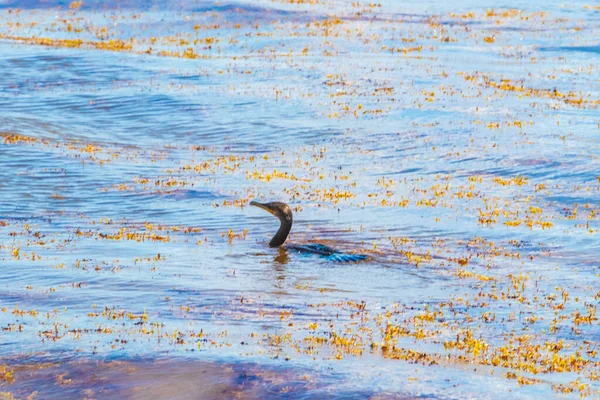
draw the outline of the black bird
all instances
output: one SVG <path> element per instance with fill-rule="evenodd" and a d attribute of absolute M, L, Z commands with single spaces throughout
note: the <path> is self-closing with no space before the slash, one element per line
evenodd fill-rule
<path fill-rule="evenodd" d="M 253 201 L 249 204 L 263 209 L 275 216 L 280 220 L 280 226 L 277 232 L 270 241 L 269 246 L 274 248 L 282 246 L 286 240 L 291 230 L 293 222 L 293 215 L 291 209 L 287 204 L 280 202 L 260 203 Z M 368 259 L 367 255 L 357 254 L 345 254 L 322 244 L 308 244 L 304 245 L 289 245 L 285 248 L 300 252 L 317 254 L 326 257 L 328 260 L 336 262 L 356 262 Z"/>

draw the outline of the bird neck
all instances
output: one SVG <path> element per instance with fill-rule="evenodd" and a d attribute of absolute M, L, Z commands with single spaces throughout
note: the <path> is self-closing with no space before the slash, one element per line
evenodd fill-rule
<path fill-rule="evenodd" d="M 278 247 L 282 245 L 284 243 L 288 236 L 290 231 L 291 231 L 292 224 L 289 222 L 282 220 L 281 219 L 281 223 L 280 227 L 277 232 L 271 240 L 269 244 L 270 247 Z"/>

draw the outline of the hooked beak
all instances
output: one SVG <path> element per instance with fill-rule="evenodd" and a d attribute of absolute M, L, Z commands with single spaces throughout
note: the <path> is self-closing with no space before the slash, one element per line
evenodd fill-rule
<path fill-rule="evenodd" d="M 253 201 L 251 201 L 250 204 L 251 206 L 255 206 L 259 208 L 263 209 L 272 214 L 275 215 L 275 209 L 271 208 L 272 207 L 268 204 L 260 203 Z"/>

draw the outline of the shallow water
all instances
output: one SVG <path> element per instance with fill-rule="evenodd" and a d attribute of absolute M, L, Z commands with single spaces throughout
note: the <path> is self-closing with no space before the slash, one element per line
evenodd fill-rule
<path fill-rule="evenodd" d="M 164 387 L 192 384 L 196 371 L 210 369 L 232 377 L 207 388 L 203 396 L 277 397 L 291 395 L 299 397 L 499 398 L 509 392 L 515 398 L 599 396 L 597 347 L 600 331 L 597 317 L 599 266 L 600 147 L 598 143 L 600 92 L 597 43 L 600 9 L 580 1 L 550 6 L 522 0 L 509 9 L 479 2 L 361 3 L 342 1 L 282 2 L 120 2 L 116 3 L 0 2 L 0 253 L 2 280 L 0 287 L 0 384 L 5 392 L 24 397 L 38 389 L 40 397 L 122 396 L 164 396 Z M 295 212 L 291 243 L 319 242 L 347 252 L 368 254 L 368 262 L 344 264 L 267 246 L 279 222 L 248 202 L 287 201 Z M 258 379 L 251 386 L 234 380 L 247 369 L 293 383 L 287 386 Z M 91 380 L 93 366 L 108 363 L 138 370 L 132 376 L 110 373 Z M 196 388 L 176 394 L 193 399 Z"/>

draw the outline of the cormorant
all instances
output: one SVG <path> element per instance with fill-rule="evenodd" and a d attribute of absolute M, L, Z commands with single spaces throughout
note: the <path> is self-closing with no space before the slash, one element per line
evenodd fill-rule
<path fill-rule="evenodd" d="M 280 226 L 277 232 L 270 241 L 269 246 L 274 248 L 282 246 L 286 240 L 292 227 L 293 221 L 293 215 L 289 206 L 282 202 L 260 203 L 253 201 L 249 204 L 263 209 L 275 216 L 280 220 Z M 344 254 L 329 247 L 321 244 L 307 244 L 305 245 L 289 245 L 285 248 L 301 252 L 317 254 L 326 257 L 329 261 L 340 262 L 356 262 L 368 259 L 367 255 L 357 254 Z"/>

